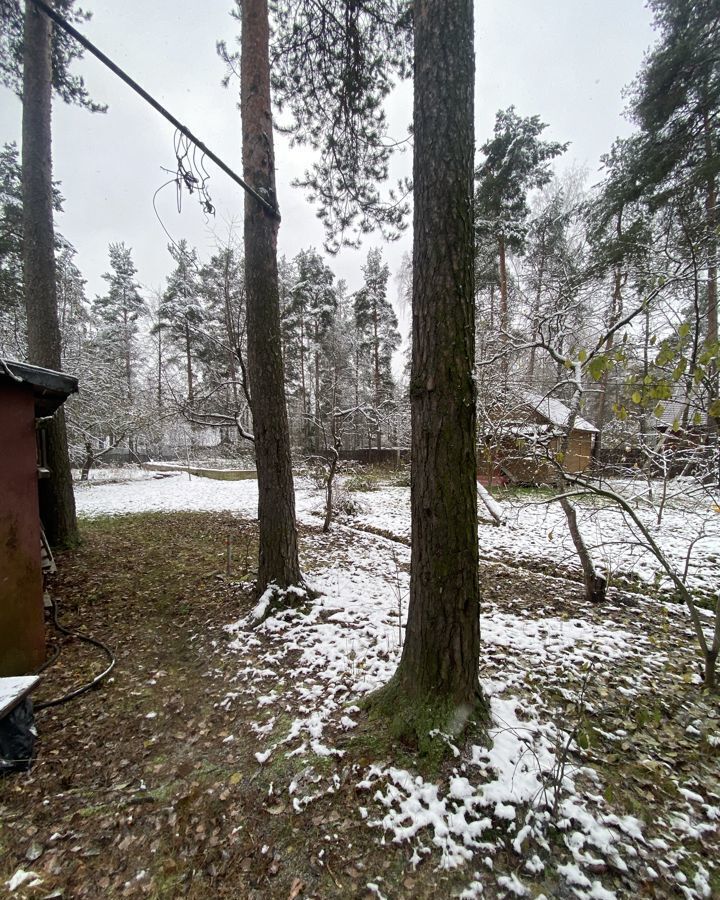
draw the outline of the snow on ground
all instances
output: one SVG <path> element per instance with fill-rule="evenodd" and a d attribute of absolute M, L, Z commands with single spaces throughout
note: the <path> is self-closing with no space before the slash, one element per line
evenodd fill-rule
<path fill-rule="evenodd" d="M 654 510 L 639 497 L 636 503 L 636 511 L 673 565 L 682 573 L 690 550 L 687 584 L 690 588 L 716 592 L 720 578 L 720 508 L 709 498 L 689 498 L 683 492 L 671 499 L 664 511 L 662 524 L 658 527 Z M 498 501 L 505 523 L 500 527 L 482 520 L 478 530 L 482 558 L 489 559 L 539 560 L 577 569 L 578 565 L 563 512 L 557 503 L 547 503 L 547 497 L 540 496 L 536 499 Z M 638 544 L 619 510 L 609 506 L 584 502 L 577 505 L 580 528 L 597 564 L 610 575 L 632 575 L 643 581 L 669 587 L 669 581 L 651 553 Z M 352 519 L 354 524 L 410 540 L 410 489 L 394 487 L 360 494 L 365 510 Z"/>
<path fill-rule="evenodd" d="M 569 747 L 578 748 L 580 718 L 595 711 L 583 694 L 589 675 L 602 683 L 630 660 L 637 677 L 626 678 L 618 690 L 628 700 L 650 697 L 658 674 L 667 668 L 668 658 L 641 632 L 622 627 L 613 603 L 565 617 L 552 607 L 549 580 L 547 606 L 528 607 L 521 597 L 511 610 L 484 609 L 481 624 L 484 647 L 481 681 L 491 704 L 490 746 L 473 745 L 462 752 L 445 736 L 456 761 L 451 776 L 437 784 L 381 760 L 355 775 L 359 799 L 358 813 L 381 840 L 405 844 L 413 867 L 432 855 L 433 865 L 451 868 L 484 859 L 484 873 L 469 870 L 465 898 L 480 897 L 490 877 L 504 896 L 531 896 L 527 882 L 542 880 L 546 864 L 562 895 L 599 900 L 616 897 L 616 875 L 641 864 L 682 881 L 677 890 L 687 898 L 707 897 L 707 870 L 695 864 L 689 880 L 679 869 L 680 857 L 667 843 L 647 835 L 648 823 L 612 812 L 600 774 L 590 765 L 570 764 Z M 313 534 L 314 559 L 328 560 L 307 575 L 322 596 L 304 611 L 283 610 L 254 629 L 246 619 L 227 626 L 239 664 L 223 704 L 249 703 L 249 727 L 257 738 L 256 760 L 263 766 L 282 756 L 307 760 L 301 775 L 273 788 L 297 812 L 340 787 L 339 775 L 322 775 L 317 763 L 322 757 L 343 757 L 333 735 L 354 729 L 361 698 L 390 679 L 399 658 L 406 614 L 408 547 L 366 528 L 405 538 L 409 535 L 409 491 L 403 487 L 362 493 L 364 512 L 336 526 L 332 535 Z M 85 516 L 159 510 L 228 510 L 254 518 L 258 488 L 254 481 L 217 481 L 180 475 L 165 479 L 78 486 L 78 511 Z M 507 526 L 481 526 L 482 555 L 506 561 L 536 559 L 571 564 L 562 514 L 554 506 L 503 504 Z M 582 523 L 610 543 L 609 561 L 652 581 L 653 565 L 612 543 L 621 534 L 612 510 L 583 508 Z M 684 558 L 683 542 L 698 522 L 688 524 L 677 507 L 668 510 L 657 536 L 676 561 Z M 692 570 L 692 584 L 717 583 L 718 516 L 704 525 L 713 539 L 697 544 L 698 559 L 707 571 Z M 690 800 L 670 826 L 690 835 L 716 828 L 712 806 Z M 298 482 L 298 518 L 317 524 L 321 493 L 308 482 Z M 509 846 L 516 855 L 513 872 L 493 872 L 494 862 Z M 684 611 L 675 608 L 667 614 L 686 626 Z M 551 824 L 563 837 L 550 844 Z M 559 706 L 547 700 L 549 690 L 562 699 Z"/>
<path fill-rule="evenodd" d="M 149 471 L 138 465 L 131 464 L 117 467 L 113 466 L 93 467 L 88 474 L 88 480 L 96 484 L 112 482 L 124 482 L 146 480 L 154 477 L 155 473 Z M 72 471 L 75 487 L 85 486 L 86 482 L 81 482 L 81 472 L 78 468 Z"/>
<path fill-rule="evenodd" d="M 180 473 L 158 477 L 158 473 L 134 467 L 91 469 L 89 482 L 75 482 L 74 487 L 78 515 L 88 517 L 120 515 L 147 512 L 194 510 L 199 511 L 229 511 L 250 519 L 256 518 L 258 497 L 257 481 L 250 479 L 233 481 L 218 480 Z M 307 479 L 296 478 L 296 506 L 298 519 L 317 522 L 312 512 L 320 509 L 322 502 L 318 492 Z"/>
<path fill-rule="evenodd" d="M 80 516 L 112 515 L 148 511 L 177 511 L 185 509 L 234 512 L 244 517 L 255 518 L 257 507 L 257 481 L 220 481 L 182 474 L 161 478 L 137 467 L 91 470 L 91 482 L 75 483 L 76 501 Z M 637 512 L 650 527 L 652 535 L 679 572 L 683 573 L 690 550 L 687 580 L 689 588 L 715 592 L 720 582 L 720 509 L 709 498 L 688 498 L 682 482 L 665 509 L 662 524 L 658 526 L 650 506 L 638 499 Z M 482 521 L 478 529 L 481 554 L 484 559 L 527 561 L 536 560 L 575 569 L 579 568 L 561 508 L 540 497 L 537 501 L 499 500 L 505 524 L 499 527 Z M 614 508 L 583 503 L 577 505 L 580 528 L 600 567 L 611 575 L 630 575 L 648 583 L 669 587 L 668 580 L 651 553 L 636 543 L 621 513 Z M 368 529 L 410 541 L 409 487 L 385 487 L 378 490 L 354 493 L 362 511 L 343 522 L 351 527 Z M 299 521 L 315 524 L 323 503 L 321 492 L 308 479 L 296 478 L 296 504 Z"/>

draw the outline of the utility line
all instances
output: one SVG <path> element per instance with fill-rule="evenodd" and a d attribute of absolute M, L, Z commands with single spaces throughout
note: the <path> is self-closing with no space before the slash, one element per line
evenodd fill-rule
<path fill-rule="evenodd" d="M 124 82 L 158 112 L 210 159 L 234 181 L 263 206 L 273 216 L 280 220 L 279 209 L 250 186 L 201 141 L 196 137 L 166 109 L 135 81 L 76 29 L 42 0 L 30 0 L 34 5 L 85 48 Z"/>

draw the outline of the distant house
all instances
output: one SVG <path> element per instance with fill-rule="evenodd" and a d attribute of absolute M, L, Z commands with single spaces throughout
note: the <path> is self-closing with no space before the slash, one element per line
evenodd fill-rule
<path fill-rule="evenodd" d="M 708 417 L 707 412 L 696 398 L 680 398 L 660 403 L 661 410 L 658 415 L 653 415 L 654 426 L 656 430 L 667 435 L 676 443 L 692 446 L 706 443 L 708 436 Z"/>
<path fill-rule="evenodd" d="M 558 399 L 528 391 L 522 390 L 509 395 L 500 403 L 494 404 L 488 412 L 487 426 L 481 430 L 481 443 L 479 455 L 481 479 L 487 482 L 498 478 L 518 484 L 551 483 L 557 479 L 557 471 L 553 462 L 562 445 L 571 413 L 569 407 Z M 593 444 L 598 428 L 578 414 L 574 421 L 563 466 L 569 473 L 583 472 L 591 464 Z"/>
<path fill-rule="evenodd" d="M 45 460 L 44 432 L 37 428 L 37 420 L 53 415 L 70 394 L 77 391 L 77 379 L 48 369 L 0 360 L 0 677 L 23 675 L 36 669 L 45 660 L 45 645 L 40 522 L 38 495 L 38 477 L 53 477 Z"/>

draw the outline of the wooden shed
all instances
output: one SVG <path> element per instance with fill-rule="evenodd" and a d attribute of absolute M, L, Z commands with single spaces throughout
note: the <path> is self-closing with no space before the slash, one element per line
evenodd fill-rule
<path fill-rule="evenodd" d="M 528 391 L 519 391 L 505 398 L 505 402 L 496 406 L 490 414 L 491 427 L 486 429 L 478 455 L 481 462 L 480 475 L 483 480 L 494 480 L 499 476 L 516 484 L 532 484 L 551 483 L 556 480 L 557 471 L 552 462 L 562 445 L 570 417 L 570 408 L 558 399 Z M 568 450 L 563 463 L 564 468 L 571 473 L 583 472 L 592 462 L 592 450 L 597 428 L 581 416 L 577 414 L 570 434 Z"/>
<path fill-rule="evenodd" d="M 38 477 L 52 477 L 44 457 L 42 430 L 37 428 L 38 420 L 53 415 L 70 394 L 77 391 L 77 379 L 55 371 L 19 363 L 0 360 L 0 677 L 26 674 L 38 667 L 45 659 L 44 613 L 41 556 L 41 528 L 38 499 Z"/>

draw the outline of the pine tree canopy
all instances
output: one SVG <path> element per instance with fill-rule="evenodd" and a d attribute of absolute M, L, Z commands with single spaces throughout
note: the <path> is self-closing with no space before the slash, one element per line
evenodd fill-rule
<path fill-rule="evenodd" d="M 504 237 L 508 247 L 520 250 L 525 238 L 526 221 L 529 213 L 527 197 L 529 191 L 547 184 L 552 176 L 551 161 L 566 150 L 568 143 L 541 140 L 540 136 L 547 126 L 541 122 L 539 116 L 522 117 L 517 114 L 514 106 L 497 112 L 493 136 L 480 147 L 485 159 L 476 170 L 477 189 L 475 200 L 477 234 Z"/>
<path fill-rule="evenodd" d="M 389 138 L 382 104 L 396 81 L 411 75 L 411 7 L 407 0 L 359 0 L 353 3 L 337 0 L 273 0 L 274 29 L 271 50 L 271 74 L 274 99 L 280 110 L 290 118 L 279 127 L 297 143 L 307 144 L 319 153 L 319 159 L 297 184 L 307 189 L 326 228 L 326 249 L 334 253 L 343 244 L 357 246 L 360 236 L 379 226 L 387 238 L 395 237 L 403 227 L 408 208 L 402 195 L 408 192 L 407 183 L 383 197 L 379 185 L 388 180 L 390 157 L 398 145 Z"/>
<path fill-rule="evenodd" d="M 93 112 L 105 112 L 108 106 L 95 103 L 90 97 L 82 77 L 74 75 L 69 71 L 73 61 L 83 57 L 83 49 L 70 35 L 58 28 L 52 27 L 52 57 L 53 89 L 64 102 L 79 105 Z M 0 82 L 15 92 L 18 96 L 22 97 L 23 52 L 24 40 L 24 16 L 20 0 L 3 0 L 0 9 Z M 75 0 L 54 0 L 53 9 L 68 21 L 75 24 L 87 22 L 92 14 L 75 7 Z"/>

